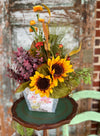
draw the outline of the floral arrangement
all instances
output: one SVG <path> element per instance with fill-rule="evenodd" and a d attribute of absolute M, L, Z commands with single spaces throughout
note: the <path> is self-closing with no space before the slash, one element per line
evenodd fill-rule
<path fill-rule="evenodd" d="M 50 10 L 46 5 L 42 4 L 42 5 L 35 6 L 33 7 L 33 11 L 37 13 L 36 14 L 37 20 L 32 20 L 30 21 L 30 25 L 29 32 L 35 34 L 34 40 L 32 43 L 31 47 L 28 51 L 20 47 L 17 51 L 13 53 L 13 65 L 9 65 L 8 67 L 9 77 L 13 78 L 18 81 L 20 85 L 19 86 L 16 90 L 16 92 L 20 92 L 24 90 L 26 87 L 30 87 L 30 91 L 34 91 L 36 95 L 37 94 L 38 94 L 42 97 L 47 96 L 45 97 L 56 98 L 61 98 L 66 96 L 70 94 L 73 89 L 75 89 L 80 83 L 82 79 L 85 83 L 91 83 L 91 79 L 89 69 L 85 68 L 81 69 L 74 69 L 73 65 L 71 61 L 71 56 L 78 53 L 81 49 L 81 45 L 80 43 L 79 49 L 75 50 L 72 51 L 68 54 L 65 53 L 63 44 L 60 39 L 62 37 L 58 34 L 50 34 L 49 29 L 50 20 L 51 14 Z M 49 16 L 49 18 L 47 21 L 41 18 L 39 13 L 43 11 L 45 7 L 48 12 Z"/>

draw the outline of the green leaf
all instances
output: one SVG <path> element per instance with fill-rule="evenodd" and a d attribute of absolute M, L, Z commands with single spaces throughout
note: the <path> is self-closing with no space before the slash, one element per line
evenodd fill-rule
<path fill-rule="evenodd" d="M 16 92 L 17 93 L 24 91 L 24 90 L 27 86 L 28 88 L 29 86 L 30 81 L 26 81 L 28 82 L 25 82 L 21 84 L 17 87 Z"/>
<path fill-rule="evenodd" d="M 32 26 L 31 25 L 32 30 L 36 33 L 35 28 Z"/>
<path fill-rule="evenodd" d="M 39 18 L 39 14 L 36 14 L 37 18 L 38 20 Z"/>
<path fill-rule="evenodd" d="M 21 135 L 19 136 L 26 136 L 24 135 L 31 136 L 34 134 L 34 129 L 30 128 L 27 128 L 23 126 L 16 122 L 14 122 L 14 126 L 13 127 L 17 132 L 17 133 Z"/>
<path fill-rule="evenodd" d="M 33 134 L 34 130 L 31 128 L 26 128 L 26 130 L 27 136 L 33 136 Z"/>
<path fill-rule="evenodd" d="M 30 26 L 35 33 L 37 37 L 38 36 L 36 31 L 34 27 L 32 26 Z"/>
<path fill-rule="evenodd" d="M 46 76 L 49 75 L 48 65 L 47 64 L 44 64 L 40 65 L 37 69 L 38 72 Z"/>
<path fill-rule="evenodd" d="M 53 89 L 53 93 L 49 96 L 52 98 L 59 98 L 67 96 L 71 91 L 71 88 L 67 87 L 65 83 L 63 82 L 59 83 L 61 82 L 59 82 L 57 87 L 54 87 Z"/>

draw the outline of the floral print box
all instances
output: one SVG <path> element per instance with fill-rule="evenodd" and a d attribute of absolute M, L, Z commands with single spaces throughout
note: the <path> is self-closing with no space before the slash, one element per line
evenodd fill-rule
<path fill-rule="evenodd" d="M 58 100 L 58 99 L 49 98 L 45 97 L 40 97 L 40 95 L 39 94 L 35 94 L 35 91 L 30 91 L 29 87 L 28 89 L 27 87 L 23 92 L 26 102 L 28 106 L 28 109 L 31 111 L 35 111 L 50 112 L 55 112 L 57 106 Z"/>

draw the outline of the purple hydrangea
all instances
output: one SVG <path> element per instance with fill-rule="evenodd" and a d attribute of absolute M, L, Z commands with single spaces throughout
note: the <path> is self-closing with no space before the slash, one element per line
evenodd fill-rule
<path fill-rule="evenodd" d="M 11 68 L 9 65 L 8 68 L 9 75 L 8 76 L 13 78 L 18 81 L 22 83 L 23 82 L 28 81 L 30 76 L 33 76 L 38 66 L 39 65 L 43 63 L 43 58 L 38 56 L 39 52 L 36 56 L 37 57 L 32 57 L 29 52 L 24 49 L 21 47 L 20 48 L 19 47 L 15 53 L 14 51 L 14 57 L 13 61 L 14 65 L 14 67 L 13 69 L 11 65 Z"/>

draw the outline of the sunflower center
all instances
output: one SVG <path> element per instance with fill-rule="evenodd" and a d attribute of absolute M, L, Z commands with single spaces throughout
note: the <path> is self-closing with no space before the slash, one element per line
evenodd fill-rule
<path fill-rule="evenodd" d="M 44 91 L 48 89 L 50 85 L 49 81 L 50 80 L 46 78 L 42 78 L 40 77 L 37 82 L 37 85 L 39 89 Z"/>
<path fill-rule="evenodd" d="M 63 65 L 56 64 L 52 65 L 52 71 L 54 68 L 55 72 L 54 76 L 58 77 L 59 76 L 63 73 L 64 70 L 62 66 Z"/>

